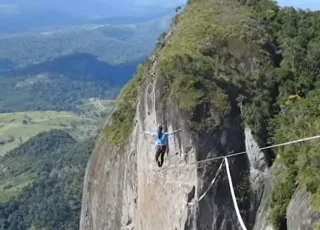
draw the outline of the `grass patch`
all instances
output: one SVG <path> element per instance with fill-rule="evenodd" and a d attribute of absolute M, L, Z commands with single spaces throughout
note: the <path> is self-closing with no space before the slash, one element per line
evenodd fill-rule
<path fill-rule="evenodd" d="M 82 111 L 88 112 L 89 111 L 95 112 L 100 111 L 104 111 L 111 112 L 115 105 L 115 101 L 113 100 L 102 100 L 95 98 L 91 98 L 84 101 L 83 105 L 82 105 L 78 108 Z"/>
<path fill-rule="evenodd" d="M 23 189 L 27 187 L 32 184 L 35 178 L 34 174 L 30 172 L 26 172 L 22 174 L 10 177 L 0 179 L 1 183 L 0 188 L 0 203 L 4 203 L 17 196 L 23 191 Z"/>
<path fill-rule="evenodd" d="M 0 113 L 0 141 L 2 140 L 0 147 L 0 155 L 4 155 L 13 149 L 24 143 L 31 138 L 42 132 L 54 129 L 60 129 L 68 131 L 71 134 L 78 139 L 82 139 L 93 134 L 99 125 L 101 125 L 103 119 L 100 115 L 101 111 L 96 109 L 91 111 L 96 111 L 96 115 L 85 113 L 87 114 L 78 115 L 74 113 L 68 112 L 44 111 L 27 112 L 5 113 Z M 110 106 L 103 112 L 110 113 Z"/>

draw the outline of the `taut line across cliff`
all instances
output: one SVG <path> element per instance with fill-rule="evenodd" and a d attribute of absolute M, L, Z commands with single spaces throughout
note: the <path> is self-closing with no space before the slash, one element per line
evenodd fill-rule
<path fill-rule="evenodd" d="M 232 157 L 242 155 L 247 153 L 247 151 L 243 151 L 241 152 L 235 153 L 223 156 L 214 157 L 189 163 L 185 164 L 177 164 L 169 166 L 165 168 L 163 168 L 163 170 L 167 170 L 167 169 L 179 167 L 183 167 L 195 164 L 202 163 L 219 160 L 220 159 Z M 314 140 L 320 138 L 320 135 L 316 135 L 316 136 L 309 137 L 295 140 L 278 144 L 267 146 L 259 149 L 259 151 L 260 151 L 273 148 L 289 145 L 302 142 Z"/>

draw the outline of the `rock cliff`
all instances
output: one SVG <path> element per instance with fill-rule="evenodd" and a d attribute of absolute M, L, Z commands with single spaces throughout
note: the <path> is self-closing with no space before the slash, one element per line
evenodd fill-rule
<path fill-rule="evenodd" d="M 252 184 L 259 188 L 261 184 L 261 178 L 266 169 L 264 157 L 253 147 L 257 146 L 248 129 L 247 136 L 240 125 L 240 117 L 232 114 L 223 118 L 221 126 L 211 134 L 204 135 L 191 132 L 178 108 L 173 104 L 169 104 L 165 109 L 157 106 L 161 104 L 161 81 L 156 78 L 144 84 L 141 90 L 136 115 L 137 122 L 125 146 L 120 150 L 106 145 L 107 141 L 103 136 L 100 137 L 89 163 L 86 175 L 81 229 L 236 229 L 240 229 L 232 202 L 225 170 L 223 167 L 214 186 L 199 203 L 192 204 L 207 188 L 215 175 L 222 160 L 200 165 L 188 165 L 188 163 L 205 158 L 226 155 L 230 149 L 236 152 L 244 150 L 246 144 L 249 152 L 250 160 L 244 155 L 230 160 L 234 186 L 246 190 L 246 170 L 251 169 Z M 181 132 L 169 139 L 169 149 L 163 168 L 159 169 L 154 159 L 155 151 L 152 138 L 141 132 L 153 129 L 159 122 L 165 123 L 169 131 L 181 128 Z M 242 215 L 248 227 L 254 223 L 254 212 L 249 212 L 251 206 L 257 206 L 261 191 L 252 199 L 240 195 L 247 191 L 237 191 L 238 201 Z M 166 168 L 171 165 L 179 165 L 176 167 Z"/>
<path fill-rule="evenodd" d="M 141 66 L 137 75 L 124 89 L 118 100 L 116 109 L 105 126 L 105 131 L 98 137 L 95 149 L 88 164 L 84 184 L 80 229 L 85 230 L 115 229 L 138 230 L 192 230 L 199 229 L 232 230 L 241 229 L 231 197 L 225 165 L 218 171 L 223 159 L 194 164 L 197 161 L 239 152 L 246 150 L 248 153 L 229 158 L 232 179 L 240 212 L 247 229 L 273 229 L 268 221 L 270 196 L 273 185 L 272 177 L 269 169 L 270 159 L 269 153 L 259 151 L 259 144 L 265 144 L 265 121 L 267 113 L 275 99 L 272 83 L 266 81 L 269 70 L 276 64 L 273 56 L 275 51 L 263 26 L 255 17 L 248 5 L 233 0 L 219 1 L 201 0 L 189 2 L 186 10 L 175 18 L 171 28 L 148 60 Z M 152 137 L 144 132 L 155 130 L 160 123 L 169 131 L 181 129 L 181 131 L 169 138 L 169 147 L 163 167 L 159 168 L 155 161 L 155 149 Z M 296 224 L 290 219 L 289 229 Z M 210 182 L 218 175 L 212 187 Z M 204 199 L 197 200 L 205 193 Z M 288 215 L 295 216 L 288 210 Z"/>

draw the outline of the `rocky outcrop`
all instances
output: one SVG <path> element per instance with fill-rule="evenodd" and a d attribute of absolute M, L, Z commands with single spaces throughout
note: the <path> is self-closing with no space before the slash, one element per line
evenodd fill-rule
<path fill-rule="evenodd" d="M 289 230 L 314 230 L 316 226 L 320 227 L 320 213 L 313 210 L 312 209 L 310 203 L 311 205 L 311 198 L 310 194 L 300 189 L 297 189 L 291 200 L 287 209 L 287 226 Z"/>
<path fill-rule="evenodd" d="M 290 202 L 286 212 L 287 220 L 287 230 L 314 230 L 316 226 L 320 226 L 320 213 L 316 211 L 311 208 L 311 199 L 310 194 L 303 190 L 297 189 Z M 270 223 L 269 219 L 270 211 L 270 207 L 269 203 L 274 185 L 276 183 L 275 178 L 270 175 L 272 171 L 278 170 L 282 167 L 279 165 L 275 165 L 270 171 L 270 173 L 265 179 L 263 195 L 257 213 L 256 218 L 256 222 L 254 226 L 254 230 L 274 230 L 274 227 Z"/>
<path fill-rule="evenodd" d="M 297 188 L 287 208 L 286 216 L 287 220 L 286 226 L 288 230 L 313 230 L 320 225 L 320 213 L 312 208 L 311 203 L 311 197 L 309 193 L 299 188 Z M 263 193 L 256 216 L 256 220 L 253 230 L 273 230 L 275 229 L 270 222 L 269 218 L 270 216 L 270 202 L 272 191 L 275 185 L 279 181 L 275 181 L 278 179 L 273 174 L 276 172 L 284 170 L 283 165 L 278 164 L 274 164 L 270 169 L 266 176 L 264 180 L 263 187 Z"/>
<path fill-rule="evenodd" d="M 246 127 L 245 131 L 245 135 L 246 151 L 247 151 L 250 164 L 250 183 L 252 191 L 251 200 L 256 202 L 251 209 L 255 219 L 255 221 L 253 229 L 256 230 L 272 230 L 272 229 L 267 218 L 269 210 L 268 203 L 271 190 L 270 177 L 266 157 L 264 153 L 260 149 L 259 145 L 255 140 L 249 127 Z"/>
<path fill-rule="evenodd" d="M 276 163 L 274 163 L 267 171 L 266 173 L 260 174 L 260 179 L 263 174 L 263 180 L 260 180 L 260 186 L 261 190 L 259 190 L 261 195 L 260 199 L 259 200 L 258 210 L 256 212 L 256 217 L 254 226 L 253 230 L 276 230 L 272 224 L 271 219 L 270 221 L 271 211 L 270 204 L 272 193 L 273 190 L 278 182 L 279 182 L 277 177 L 275 176 L 281 171 L 285 170 L 285 168 L 282 164 Z M 290 229 L 288 228 L 288 230 L 292 230 Z M 295 230 L 295 228 L 291 229 Z"/>
<path fill-rule="evenodd" d="M 80 229 L 155 229 L 241 229 L 232 202 L 225 169 L 222 169 L 214 185 L 199 203 L 188 204 L 192 201 L 196 201 L 208 187 L 222 161 L 220 160 L 198 165 L 189 163 L 210 157 L 225 155 L 231 151 L 238 152 L 247 149 L 249 158 L 245 155 L 230 158 L 231 173 L 241 214 L 248 229 L 252 229 L 255 219 L 255 213 L 261 198 L 262 181 L 267 168 L 264 158 L 253 138 L 250 129 L 242 130 L 239 108 L 233 107 L 228 115 L 224 116 L 219 125 L 211 133 L 203 134 L 194 132 L 177 106 L 173 103 L 163 106 L 163 98 L 164 84 L 161 77 L 156 74 L 143 84 L 136 111 L 136 121 L 134 129 L 125 145 L 121 148 L 116 148 L 108 145 L 103 135 L 100 136 L 87 168 L 85 179 Z M 144 135 L 142 131 L 149 131 L 155 128 L 159 122 L 166 125 L 169 131 L 181 128 L 181 132 L 169 139 L 169 149 L 163 168 L 159 169 L 155 162 L 153 140 L 150 136 Z M 248 192 L 245 182 L 251 179 L 252 193 Z M 246 173 L 249 169 L 251 178 Z"/>
<path fill-rule="evenodd" d="M 266 176 L 262 186 L 262 195 L 259 201 L 258 209 L 256 213 L 256 217 L 254 226 L 253 230 L 274 230 L 273 226 L 272 225 L 269 220 L 270 212 L 270 208 L 269 203 L 273 186 L 273 179 L 269 172 L 267 176 Z"/>

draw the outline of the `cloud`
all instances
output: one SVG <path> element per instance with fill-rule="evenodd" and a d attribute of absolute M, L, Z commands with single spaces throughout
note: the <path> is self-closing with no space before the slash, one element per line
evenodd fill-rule
<path fill-rule="evenodd" d="M 0 8 L 5 9 L 10 9 L 18 7 L 16 6 L 18 5 L 8 4 L 0 4 Z"/>
<path fill-rule="evenodd" d="M 18 13 L 18 9 L 19 10 L 17 5 L 4 4 L 0 4 L 0 15 L 10 15 Z"/>

